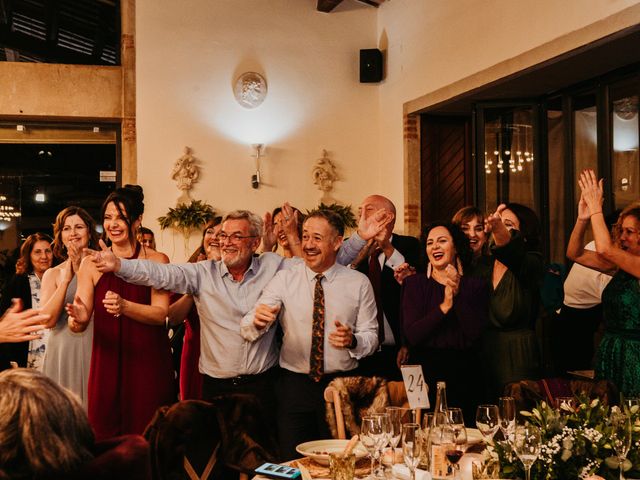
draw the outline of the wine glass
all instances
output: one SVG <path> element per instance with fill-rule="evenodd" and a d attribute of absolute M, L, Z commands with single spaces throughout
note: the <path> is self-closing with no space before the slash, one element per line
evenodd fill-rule
<path fill-rule="evenodd" d="M 528 424 L 516 427 L 513 445 L 515 452 L 523 464 L 526 476 L 526 480 L 530 480 L 530 472 L 532 464 L 536 461 L 540 453 L 541 447 L 541 437 L 540 430 L 533 425 Z"/>
<path fill-rule="evenodd" d="M 385 410 L 389 417 L 390 430 L 389 439 L 389 444 L 392 449 L 392 465 L 395 460 L 395 450 L 398 446 L 401 436 L 403 419 L 407 413 L 408 409 L 400 407 L 391 406 L 386 408 Z"/>
<path fill-rule="evenodd" d="M 516 415 L 515 398 L 508 396 L 506 397 L 500 397 L 498 405 L 499 411 L 499 421 L 500 429 L 505 440 L 509 442 L 512 438 L 515 428 L 516 420 Z"/>
<path fill-rule="evenodd" d="M 466 430 L 463 426 L 460 430 L 450 424 L 442 429 L 441 443 L 444 449 L 445 455 L 448 461 L 452 466 L 454 470 L 454 479 L 459 478 L 459 461 L 462 457 L 466 449 L 467 439 Z"/>
<path fill-rule="evenodd" d="M 371 416 L 379 418 L 382 429 L 382 433 L 379 438 L 376 455 L 376 459 L 378 460 L 378 465 L 375 472 L 375 477 L 378 478 L 384 477 L 384 472 L 382 464 L 382 453 L 384 449 L 390 441 L 391 434 L 392 428 L 391 426 L 389 414 L 385 413 L 372 413 Z"/>
<path fill-rule="evenodd" d="M 493 437 L 499 428 L 499 413 L 498 406 L 491 404 L 484 405 L 477 406 L 476 417 L 476 426 L 481 433 L 486 443 L 490 443 L 492 441 Z"/>
<path fill-rule="evenodd" d="M 404 461 L 410 472 L 410 480 L 415 480 L 415 471 L 421 457 L 422 443 L 420 425 L 416 423 L 407 423 L 402 425 L 402 433 L 401 437 L 402 441 L 402 446 Z"/>
<path fill-rule="evenodd" d="M 620 412 L 613 412 L 610 417 L 609 422 L 612 428 L 610 440 L 618 458 L 620 470 L 620 480 L 623 480 L 623 467 L 631 445 L 632 430 L 630 417 Z"/>
<path fill-rule="evenodd" d="M 384 436 L 381 417 L 377 416 L 362 416 L 360 440 L 364 447 L 368 450 L 371 460 L 371 472 L 370 479 L 374 479 L 375 459 L 375 454 L 381 441 L 381 437 Z"/>
<path fill-rule="evenodd" d="M 447 410 L 449 420 L 449 424 L 451 425 L 454 430 L 456 437 L 460 434 L 460 432 L 465 429 L 464 418 L 463 413 L 461 408 L 453 407 Z M 465 432 L 465 439 L 466 437 L 466 430 Z"/>

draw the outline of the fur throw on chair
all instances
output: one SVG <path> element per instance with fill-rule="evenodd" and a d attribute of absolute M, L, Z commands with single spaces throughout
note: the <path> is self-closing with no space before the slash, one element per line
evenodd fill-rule
<path fill-rule="evenodd" d="M 389 405 L 389 396 L 386 379 L 378 377 L 361 377 L 339 377 L 330 382 L 328 386 L 336 389 L 339 395 L 347 434 L 348 438 L 360 432 L 361 417 L 371 413 L 384 412 L 385 407 Z M 333 437 L 338 439 L 335 410 L 333 403 L 326 402 L 326 419 Z"/>

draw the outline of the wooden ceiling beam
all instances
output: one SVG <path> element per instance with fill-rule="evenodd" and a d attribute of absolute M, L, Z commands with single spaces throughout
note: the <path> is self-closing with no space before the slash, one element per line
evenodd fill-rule
<path fill-rule="evenodd" d="M 332 11 L 336 6 L 340 4 L 343 0 L 317 0 L 317 10 L 321 12 L 328 13 Z"/>

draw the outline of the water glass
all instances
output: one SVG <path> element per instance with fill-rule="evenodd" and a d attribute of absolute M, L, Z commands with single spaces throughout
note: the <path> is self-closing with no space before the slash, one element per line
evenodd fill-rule
<path fill-rule="evenodd" d="M 531 467 L 538 457 L 541 449 L 541 435 L 540 431 L 536 426 L 529 424 L 516 427 L 514 438 L 514 451 L 523 464 L 526 475 L 526 480 L 530 480 L 530 473 Z"/>
<path fill-rule="evenodd" d="M 516 413 L 515 398 L 508 396 L 506 397 L 500 397 L 498 402 L 499 414 L 499 421 L 500 429 L 505 440 L 511 441 L 514 433 L 516 422 Z"/>
<path fill-rule="evenodd" d="M 391 448 L 395 449 L 398 445 L 400 441 L 402 422 L 403 424 L 403 419 L 407 411 L 407 409 L 400 407 L 395 407 L 386 407 L 385 410 L 389 417 L 390 432 L 389 439 L 389 443 Z"/>
<path fill-rule="evenodd" d="M 610 415 L 609 423 L 611 427 L 611 434 L 610 441 L 615 452 L 618 458 L 620 471 L 620 479 L 623 480 L 623 466 L 630 449 L 632 436 L 632 427 L 630 417 L 620 412 L 615 412 Z"/>
<path fill-rule="evenodd" d="M 366 416 L 362 417 L 360 440 L 363 445 L 369 452 L 371 460 L 371 475 L 369 478 L 374 479 L 375 459 L 375 454 L 378 449 L 381 442 L 381 437 L 384 436 L 382 423 L 380 416 Z"/>
<path fill-rule="evenodd" d="M 405 463 L 410 472 L 410 480 L 415 480 L 415 471 L 417 466 L 420 461 L 422 446 L 421 432 L 420 425 L 416 423 L 407 423 L 402 426 L 402 433 L 401 437 L 402 443 L 403 455 Z"/>
<path fill-rule="evenodd" d="M 484 405 L 477 406 L 476 417 L 476 426 L 483 436 L 486 442 L 489 443 L 492 441 L 493 437 L 499 428 L 499 411 L 497 405 L 489 404 Z"/>

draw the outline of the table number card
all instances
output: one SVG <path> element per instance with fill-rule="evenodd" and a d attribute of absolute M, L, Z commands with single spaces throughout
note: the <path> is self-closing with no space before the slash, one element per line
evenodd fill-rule
<path fill-rule="evenodd" d="M 430 405 L 428 397 L 428 386 L 425 382 L 421 365 L 403 365 L 401 369 L 409 404 L 411 409 L 429 409 Z"/>

